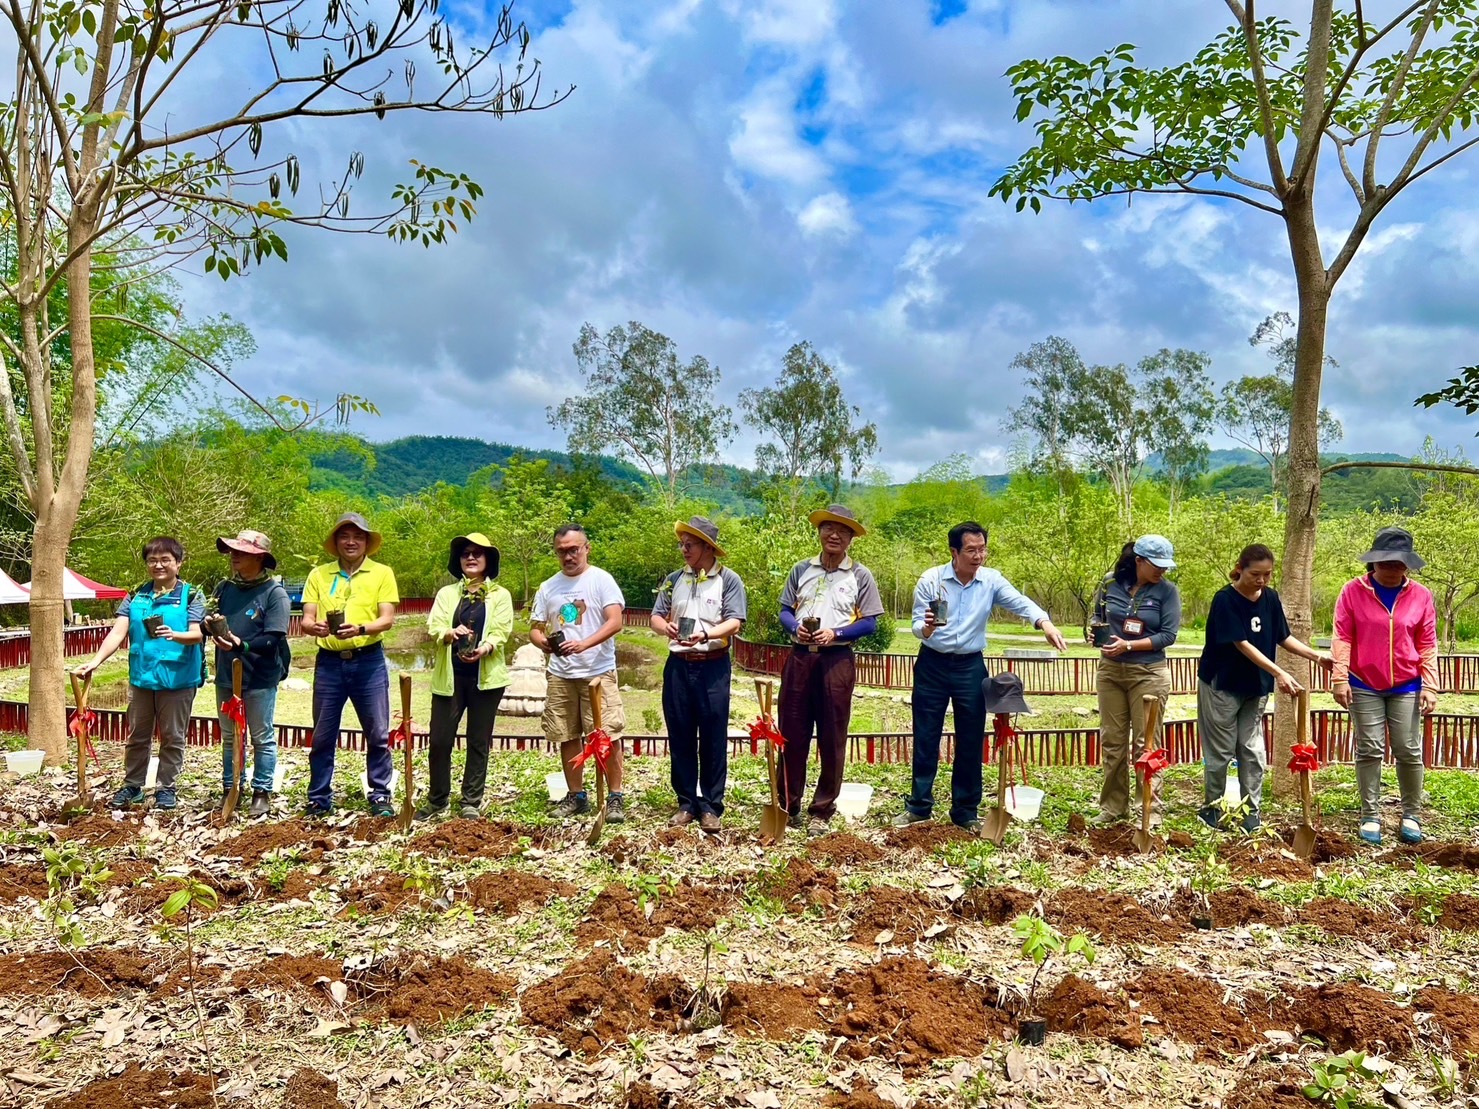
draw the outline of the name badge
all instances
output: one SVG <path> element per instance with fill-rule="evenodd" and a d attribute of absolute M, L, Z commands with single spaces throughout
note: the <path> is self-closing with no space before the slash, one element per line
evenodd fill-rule
<path fill-rule="evenodd" d="M 1123 623 L 1124 632 L 1128 636 L 1139 636 L 1144 634 L 1145 629 L 1145 625 L 1142 619 L 1135 617 L 1127 617 Z"/>

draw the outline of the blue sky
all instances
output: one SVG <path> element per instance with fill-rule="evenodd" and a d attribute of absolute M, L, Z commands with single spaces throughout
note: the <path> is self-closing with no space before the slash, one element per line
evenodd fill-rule
<path fill-rule="evenodd" d="M 1154 62 L 1188 56 L 1227 21 L 1221 0 L 888 0 L 553 0 L 520 4 L 549 83 L 578 86 L 567 102 L 549 112 L 503 120 L 406 117 L 297 131 L 286 137 L 336 167 L 351 149 L 367 154 L 367 189 L 383 189 L 412 156 L 467 172 L 487 188 L 479 217 L 448 246 L 427 251 L 378 239 L 301 232 L 290 237 L 291 260 L 234 282 L 185 278 L 192 309 L 230 312 L 251 326 L 261 349 L 241 375 L 255 392 L 328 398 L 341 389 L 369 395 L 384 413 L 356 426 L 375 440 L 415 433 L 467 435 L 544 447 L 564 444 L 544 413 L 579 385 L 571 347 L 579 327 L 639 320 L 722 367 L 724 398 L 772 381 L 790 344 L 808 339 L 841 370 L 848 394 L 880 428 L 880 462 L 897 480 L 961 451 L 983 472 L 1002 471 L 1010 445 L 1000 420 L 1022 393 L 1008 365 L 1016 354 L 1051 333 L 1068 337 L 1090 361 L 1131 362 L 1166 345 L 1207 351 L 1218 383 L 1267 366 L 1245 340 L 1263 316 L 1295 305 L 1282 223 L 1238 206 L 1167 197 L 1056 207 L 1023 216 L 985 194 L 1004 166 L 1031 143 L 1031 129 L 1015 123 L 1004 69 L 1023 57 L 1096 51 L 1129 40 Z M 1479 423 L 1412 408 L 1412 398 L 1479 357 L 1473 293 L 1479 278 L 1479 217 L 1472 208 L 1478 153 L 1437 174 L 1391 207 L 1335 298 L 1325 401 L 1347 426 L 1345 449 L 1416 451 L 1430 433 L 1444 446 L 1467 445 Z M 724 456 L 748 464 L 756 441 L 744 431 Z"/>

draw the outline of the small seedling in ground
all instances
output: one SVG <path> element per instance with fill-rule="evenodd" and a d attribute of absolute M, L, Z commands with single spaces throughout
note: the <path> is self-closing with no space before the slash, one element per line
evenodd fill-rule
<path fill-rule="evenodd" d="M 673 892 L 674 887 L 672 883 L 660 875 L 648 872 L 644 872 L 636 876 L 633 881 L 638 908 L 645 915 L 650 915 L 649 904 L 655 909 L 661 898 Z"/>
<path fill-rule="evenodd" d="M 219 899 L 215 889 L 190 875 L 169 877 L 181 886 L 167 898 L 160 910 L 161 923 L 159 931 L 162 937 L 171 942 L 182 935 L 185 949 L 188 991 L 196 1016 L 197 1033 L 205 1050 L 211 1074 L 215 1073 L 212 1046 L 207 1034 L 205 1016 L 199 1001 L 196 988 L 197 973 L 192 925 L 196 912 L 209 912 L 218 907 Z M 184 928 L 178 931 L 169 922 L 183 914 Z"/>
<path fill-rule="evenodd" d="M 95 900 L 102 894 L 103 885 L 112 874 L 104 862 L 85 851 L 74 842 L 66 841 L 43 850 L 49 895 L 42 904 L 42 911 L 60 943 L 71 946 L 82 946 L 84 936 L 77 917 L 79 903 L 82 899 Z"/>
<path fill-rule="evenodd" d="M 1311 1066 L 1313 1081 L 1303 1087 L 1303 1093 L 1309 1100 L 1341 1109 L 1378 1109 L 1380 1102 L 1369 1099 L 1362 1085 L 1365 1081 L 1377 1078 L 1378 1072 L 1367 1064 L 1365 1052 L 1349 1051 Z"/>
<path fill-rule="evenodd" d="M 1214 848 L 1203 860 L 1190 879 L 1191 888 L 1199 896 L 1204 911 L 1211 912 L 1210 899 L 1212 895 L 1228 887 L 1231 883 L 1231 873 L 1227 865 L 1219 859 Z"/>
<path fill-rule="evenodd" d="M 1037 915 L 1023 914 L 1013 922 L 1014 935 L 1021 941 L 1021 955 L 1036 965 L 1026 995 L 1026 1019 L 1033 1020 L 1041 1019 L 1037 1005 L 1037 991 L 1043 970 L 1055 957 L 1061 960 L 1073 955 L 1080 955 L 1090 966 L 1096 958 L 1096 951 L 1088 936 L 1080 932 L 1068 938 Z"/>

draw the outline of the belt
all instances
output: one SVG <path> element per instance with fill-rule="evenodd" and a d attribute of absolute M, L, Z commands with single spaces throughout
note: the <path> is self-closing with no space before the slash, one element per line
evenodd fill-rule
<path fill-rule="evenodd" d="M 833 644 L 824 646 L 804 644 L 793 644 L 793 652 L 801 654 L 837 651 L 846 651 L 851 652 L 853 648 L 851 642 L 839 643 L 834 642 Z"/>
<path fill-rule="evenodd" d="M 730 649 L 726 647 L 718 650 L 704 651 L 673 652 L 674 656 L 682 659 L 690 663 L 699 663 L 727 657 Z"/>
<path fill-rule="evenodd" d="M 321 647 L 319 651 L 320 656 L 331 656 L 346 660 L 351 659 L 361 654 L 384 649 L 382 643 L 378 642 L 360 647 L 341 650 L 333 650 Z"/>

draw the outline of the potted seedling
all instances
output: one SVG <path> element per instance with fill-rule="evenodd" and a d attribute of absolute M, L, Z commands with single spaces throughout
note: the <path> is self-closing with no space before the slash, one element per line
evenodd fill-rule
<path fill-rule="evenodd" d="M 332 610 L 325 613 L 324 618 L 329 630 L 330 636 L 336 636 L 344 624 L 344 612 L 341 610 Z"/>
<path fill-rule="evenodd" d="M 1219 859 L 1214 848 L 1205 858 L 1190 879 L 1191 888 L 1201 901 L 1201 911 L 1192 915 L 1192 925 L 1199 930 L 1210 930 L 1213 926 L 1210 898 L 1213 894 L 1227 887 L 1230 882 L 1230 871 L 1226 864 Z"/>
<path fill-rule="evenodd" d="M 1045 1039 L 1046 1022 L 1037 1007 L 1037 991 L 1043 970 L 1053 958 L 1064 959 L 1078 954 L 1091 965 L 1097 955 L 1087 935 L 1081 932 L 1067 938 L 1039 916 L 1025 914 L 1018 917 L 1013 924 L 1014 935 L 1022 942 L 1021 955 L 1036 965 L 1026 993 L 1026 1011 L 1019 1023 L 1018 1040 L 1031 1046 L 1041 1046 Z"/>
<path fill-rule="evenodd" d="M 219 597 L 214 593 L 207 597 L 205 604 L 206 612 L 202 625 L 204 632 L 210 637 L 226 637 L 229 633 L 227 618 L 219 610 Z"/>

